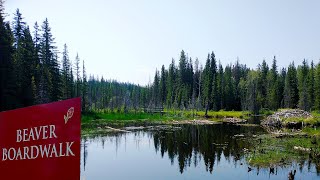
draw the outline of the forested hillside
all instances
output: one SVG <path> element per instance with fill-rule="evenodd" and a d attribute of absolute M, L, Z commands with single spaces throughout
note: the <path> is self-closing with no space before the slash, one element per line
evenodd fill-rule
<path fill-rule="evenodd" d="M 176 65 L 174 58 L 167 68 L 163 65 L 160 70 L 156 70 L 153 83 L 143 86 L 109 80 L 91 75 L 87 77 L 84 60 L 81 60 L 78 54 L 73 58 L 69 57 L 68 48 L 66 43 L 60 52 L 56 46 L 48 19 L 44 20 L 39 26 L 36 21 L 33 27 L 35 31 L 31 32 L 18 8 L 11 23 L 5 22 L 3 5 L 0 1 L 0 96 L 0 111 L 76 97 L 82 97 L 83 110 L 100 110 L 105 109 L 113 111 L 139 110 L 144 107 L 164 107 L 170 109 L 187 109 L 210 110 L 249 110 L 256 113 L 263 109 L 275 110 L 279 108 L 300 108 L 306 110 L 320 110 L 320 65 L 302 59 L 302 65 L 296 67 L 293 62 L 286 68 L 278 68 L 276 57 L 273 58 L 273 63 L 269 66 L 264 59 L 255 69 L 251 69 L 237 61 L 224 67 L 216 59 L 214 52 L 209 53 L 203 66 L 198 59 L 192 60 L 183 50 Z"/>

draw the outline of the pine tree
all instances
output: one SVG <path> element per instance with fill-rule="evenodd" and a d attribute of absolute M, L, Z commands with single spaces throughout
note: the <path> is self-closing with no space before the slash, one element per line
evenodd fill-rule
<path fill-rule="evenodd" d="M 9 23 L 4 22 L 4 13 L 3 2 L 4 1 L 0 0 L 0 54 L 0 89 L 0 111 L 5 110 L 12 109 L 16 107 L 17 100 L 18 100 L 16 96 L 16 81 L 14 73 L 14 61 L 13 57 L 14 47 L 13 48 L 14 39 Z"/>
<path fill-rule="evenodd" d="M 76 97 L 75 96 L 75 86 L 74 77 L 72 65 L 72 62 L 70 62 L 70 75 L 68 79 L 69 90 L 70 98 Z"/>
<path fill-rule="evenodd" d="M 307 80 L 307 85 L 308 97 L 309 103 L 308 101 L 309 107 L 310 109 L 307 110 L 312 110 L 313 107 L 314 109 L 315 93 L 315 72 L 314 65 L 313 61 L 311 61 L 311 65 L 309 70 Z"/>
<path fill-rule="evenodd" d="M 87 81 L 87 77 L 86 73 L 84 60 L 83 59 L 82 78 L 83 78 L 82 83 L 82 87 L 81 85 L 82 89 L 82 111 L 87 111 L 87 105 L 88 101 L 87 103 L 88 86 Z"/>
<path fill-rule="evenodd" d="M 180 54 L 180 57 L 178 71 L 178 81 L 177 88 L 178 92 L 177 97 L 177 102 L 179 107 L 186 107 L 187 103 L 188 104 L 186 96 L 188 89 L 187 82 L 188 84 L 188 64 L 186 55 L 184 51 L 182 50 Z"/>
<path fill-rule="evenodd" d="M 23 39 L 23 32 L 25 28 L 25 23 L 23 20 L 22 15 L 19 10 L 20 9 L 17 9 L 15 14 L 14 15 L 13 27 L 14 43 L 15 50 L 13 55 L 14 59 L 14 71 L 16 82 L 17 89 L 16 90 L 16 95 L 19 101 L 20 102 L 16 102 L 17 107 L 22 107 L 24 106 L 23 99 L 22 101 L 24 94 L 24 88 L 22 83 L 25 81 L 24 78 L 24 66 L 23 68 L 24 62 L 24 51 L 22 39 Z"/>
<path fill-rule="evenodd" d="M 279 95 L 280 107 L 282 108 L 286 107 L 284 105 L 284 89 L 285 85 L 286 73 L 286 69 L 284 68 L 282 68 L 280 75 L 278 79 L 279 87 Z"/>
<path fill-rule="evenodd" d="M 168 108 L 172 108 L 171 107 L 175 100 L 176 84 L 176 69 L 174 59 L 172 59 L 172 61 L 170 65 L 169 66 L 167 82 L 167 104 Z"/>
<path fill-rule="evenodd" d="M 35 87 L 34 76 L 34 69 L 36 68 L 36 64 L 35 47 L 33 43 L 32 37 L 28 26 L 23 31 L 23 37 L 21 38 L 21 42 L 22 56 L 23 58 L 20 65 L 20 70 L 22 74 L 21 79 L 21 87 L 20 96 L 19 96 L 22 106 L 29 106 L 34 104 L 35 102 L 35 97 L 36 91 Z"/>
<path fill-rule="evenodd" d="M 259 94 L 258 87 L 260 73 L 255 71 L 250 71 L 248 74 L 246 82 L 246 95 L 248 110 L 249 110 L 255 114 L 255 115 L 258 114 L 261 106 L 260 104 L 261 102 L 261 95 Z"/>
<path fill-rule="evenodd" d="M 223 109 L 224 107 L 224 100 L 223 102 L 224 98 L 224 75 L 223 68 L 220 61 L 219 60 L 219 64 L 218 67 L 219 65 L 217 76 L 217 110 Z"/>
<path fill-rule="evenodd" d="M 298 104 L 299 108 L 305 110 L 309 110 L 310 108 L 310 106 L 308 96 L 308 86 L 307 88 L 308 83 L 308 79 L 309 67 L 306 60 L 303 60 L 303 61 L 302 65 L 298 67 L 298 71 L 297 75 L 298 79 L 299 100 Z"/>
<path fill-rule="evenodd" d="M 315 98 L 314 107 L 317 111 L 320 111 L 320 62 L 319 62 L 316 67 L 315 70 L 315 90 L 314 94 Z"/>
<path fill-rule="evenodd" d="M 239 91 L 240 93 L 239 87 L 240 79 L 242 75 L 242 68 L 239 62 L 239 58 L 237 58 L 237 60 L 235 64 L 232 69 L 232 76 L 234 80 L 234 90 L 233 90 L 235 94 L 234 93 L 234 98 L 235 98 L 233 103 L 234 105 L 234 109 L 236 110 L 240 110 L 241 108 L 241 101 Z"/>
<path fill-rule="evenodd" d="M 297 83 L 297 72 L 293 62 L 288 66 L 287 74 L 286 74 L 284 90 L 284 107 L 289 108 L 296 108 L 298 103 L 299 97 Z"/>
<path fill-rule="evenodd" d="M 263 60 L 262 65 L 259 65 L 259 70 L 260 68 L 259 73 L 260 71 L 259 76 L 259 82 L 258 86 L 259 92 L 261 95 L 261 107 L 266 107 L 267 103 L 267 77 L 269 69 L 269 68 L 265 60 Z"/>
<path fill-rule="evenodd" d="M 78 53 L 77 53 L 75 61 L 76 75 L 76 84 L 75 93 L 76 91 L 75 96 L 78 97 L 79 97 L 81 93 L 80 91 L 81 87 L 79 86 L 81 86 L 80 75 L 80 59 Z"/>
<path fill-rule="evenodd" d="M 51 61 L 51 67 L 50 65 L 51 74 L 50 72 L 52 79 L 52 86 L 50 87 L 51 101 L 56 101 L 60 100 L 62 95 L 61 88 L 61 79 L 59 66 L 58 59 L 58 54 L 59 53 L 55 52 Z"/>
<path fill-rule="evenodd" d="M 198 58 L 196 58 L 195 65 L 194 81 L 193 86 L 193 93 L 194 99 L 192 100 L 197 102 L 193 102 L 197 109 L 200 109 L 201 105 L 201 76 L 202 70 L 199 64 L 199 62 Z"/>
<path fill-rule="evenodd" d="M 210 67 L 211 79 L 212 83 L 211 81 L 212 86 L 210 94 L 211 95 L 210 98 L 211 109 L 213 110 L 217 110 L 218 108 L 218 101 L 217 84 L 217 68 L 215 56 L 214 52 L 212 52 L 211 55 L 211 61 Z"/>
<path fill-rule="evenodd" d="M 234 104 L 235 100 L 234 93 L 234 82 L 233 82 L 231 66 L 229 65 L 228 64 L 225 68 L 224 79 L 224 85 L 225 105 L 225 109 L 229 111 L 230 110 L 234 110 Z"/>
<path fill-rule="evenodd" d="M 62 81 L 62 99 L 67 99 L 71 97 L 70 83 L 71 70 L 69 57 L 68 52 L 67 46 L 68 45 L 64 44 L 64 48 L 62 54 L 62 69 L 61 73 Z"/>
<path fill-rule="evenodd" d="M 166 71 L 164 66 L 163 64 L 161 70 L 160 85 L 160 98 L 161 106 L 163 106 L 163 105 L 166 101 Z"/>
<path fill-rule="evenodd" d="M 267 76 L 267 104 L 269 108 L 273 110 L 277 110 L 278 109 L 280 104 L 279 89 L 279 84 L 277 67 L 276 62 L 276 57 L 274 56 L 272 67 Z"/>
<path fill-rule="evenodd" d="M 13 29 L 13 33 L 15 41 L 14 44 L 14 45 L 17 50 L 21 39 L 23 35 L 23 31 L 25 27 L 25 24 L 27 24 L 23 21 L 22 14 L 21 14 L 19 9 L 17 9 L 15 15 L 14 13 Z"/>
<path fill-rule="evenodd" d="M 208 116 L 208 111 L 210 107 L 210 99 L 212 84 L 211 68 L 210 69 L 211 63 L 210 56 L 208 53 L 208 55 L 205 66 L 203 72 L 203 98 L 205 109 L 205 116 Z"/>
<path fill-rule="evenodd" d="M 33 84 L 34 88 L 33 86 L 34 99 L 36 104 L 41 102 L 40 97 L 40 82 L 42 74 L 41 73 L 41 69 L 42 65 L 40 63 L 40 57 L 39 59 L 40 51 L 40 40 L 39 27 L 37 23 L 37 21 L 34 26 L 33 38 L 34 48 L 34 58 L 35 62 L 34 63 L 32 76 L 33 80 L 32 79 Z"/>
<path fill-rule="evenodd" d="M 43 102 L 56 101 L 61 97 L 61 89 L 60 84 L 61 86 L 60 77 L 59 66 L 58 62 L 57 53 L 55 52 L 56 48 L 54 45 L 54 39 L 52 35 L 50 26 L 49 25 L 48 19 L 46 18 L 42 25 L 42 35 L 40 45 L 41 48 L 40 53 L 40 57 L 42 65 L 41 73 L 43 75 L 41 83 L 41 90 L 42 88 L 41 98 Z"/>
<path fill-rule="evenodd" d="M 154 77 L 154 82 L 152 88 L 152 102 L 151 106 L 157 107 L 159 105 L 160 101 L 160 77 L 159 72 L 157 69 Z"/>

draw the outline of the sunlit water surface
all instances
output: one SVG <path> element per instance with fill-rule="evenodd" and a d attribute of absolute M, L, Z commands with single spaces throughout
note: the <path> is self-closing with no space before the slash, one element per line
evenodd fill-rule
<path fill-rule="evenodd" d="M 315 165 L 307 161 L 297 162 L 292 162 L 292 165 L 285 167 L 275 167 L 274 172 L 270 172 L 270 168 L 261 168 L 249 166 L 246 160 L 244 149 L 250 148 L 250 137 L 254 134 L 259 134 L 264 132 L 258 127 L 235 126 L 223 125 L 181 125 L 174 129 L 151 130 L 137 131 L 129 133 L 111 133 L 106 135 L 87 138 L 82 138 L 81 157 L 81 178 L 88 180 L 99 180 L 103 179 L 118 180 L 137 179 L 141 180 L 148 179 L 157 179 L 161 180 L 172 179 L 194 179 L 198 180 L 207 179 L 268 179 L 288 179 L 288 173 L 292 170 L 296 170 L 295 179 L 320 179 L 320 172 L 317 172 Z M 253 168 L 248 173 L 248 167 Z"/>

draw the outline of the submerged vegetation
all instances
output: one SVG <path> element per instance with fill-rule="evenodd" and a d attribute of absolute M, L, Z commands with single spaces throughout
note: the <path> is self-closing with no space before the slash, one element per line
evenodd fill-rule
<path fill-rule="evenodd" d="M 281 166 L 289 164 L 294 161 L 298 162 L 302 160 L 306 160 L 313 161 L 317 166 L 318 171 L 320 171 L 320 135 L 319 137 L 320 130 L 314 130 L 318 132 L 316 134 L 315 132 L 307 133 L 310 135 L 300 135 L 284 137 L 275 137 L 270 134 L 261 135 L 253 142 L 255 146 L 247 155 L 247 159 L 249 163 L 253 166 L 271 167 L 281 165 Z"/>

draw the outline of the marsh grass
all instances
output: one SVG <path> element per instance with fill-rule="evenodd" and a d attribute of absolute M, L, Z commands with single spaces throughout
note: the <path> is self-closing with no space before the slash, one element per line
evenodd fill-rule
<path fill-rule="evenodd" d="M 320 118 L 316 117 L 305 118 L 299 117 L 291 117 L 289 118 L 284 118 L 283 121 L 285 124 L 288 123 L 292 122 L 301 123 L 303 122 L 305 126 L 306 125 L 311 125 L 311 126 L 315 125 L 319 125 L 320 123 Z"/>
<path fill-rule="evenodd" d="M 128 113 L 120 112 L 98 111 L 94 111 L 86 112 L 82 114 L 82 123 L 88 123 L 93 120 L 97 120 L 101 119 L 107 121 L 122 120 L 120 121 L 135 120 L 154 120 L 158 121 L 177 120 L 201 119 L 205 119 L 205 112 L 203 111 L 181 110 L 164 110 L 166 111 L 162 114 L 158 113 L 152 113 L 154 114 L 142 112 L 126 112 Z M 250 113 L 246 111 L 208 111 L 209 119 L 217 121 L 222 118 L 226 117 L 230 117 L 247 119 L 249 118 L 248 114 Z"/>
<path fill-rule="evenodd" d="M 268 167 L 276 165 L 283 165 L 290 164 L 290 162 L 308 159 L 310 153 L 319 154 L 320 150 L 320 136 L 310 136 L 306 138 L 301 136 L 281 138 L 276 138 L 271 136 L 270 134 L 265 134 L 267 135 L 262 135 L 253 142 L 254 146 L 255 145 L 253 150 L 246 157 L 250 165 L 255 166 Z M 305 152 L 294 149 L 295 146 L 303 147 L 304 148 L 311 149 L 311 152 Z M 261 143 L 259 142 L 261 138 Z"/>

